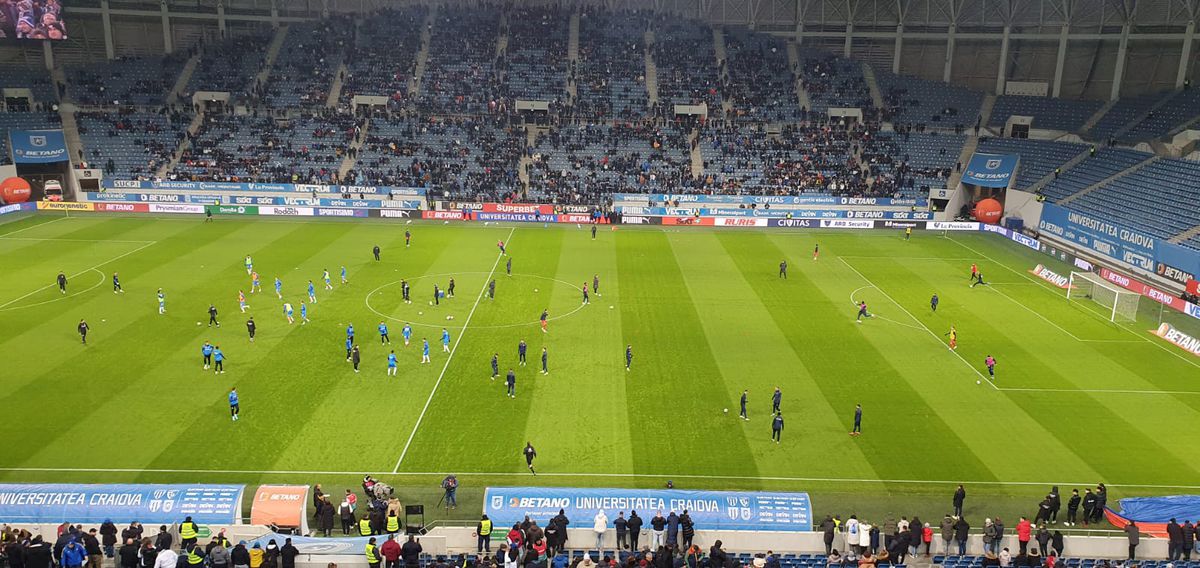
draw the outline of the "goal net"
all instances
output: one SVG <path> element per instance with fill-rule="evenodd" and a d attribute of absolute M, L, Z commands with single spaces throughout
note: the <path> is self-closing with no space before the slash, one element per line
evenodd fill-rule
<path fill-rule="evenodd" d="M 1132 322 L 1136 319 L 1140 295 L 1134 292 L 1121 289 L 1106 281 L 1098 275 L 1090 272 L 1073 272 L 1070 275 L 1067 293 L 1068 300 L 1086 299 L 1096 303 L 1104 308 L 1104 313 L 1112 322 Z"/>

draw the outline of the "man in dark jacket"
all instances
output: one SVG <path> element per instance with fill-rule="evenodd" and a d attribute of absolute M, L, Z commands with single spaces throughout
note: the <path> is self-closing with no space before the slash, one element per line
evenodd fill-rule
<path fill-rule="evenodd" d="M 1097 498 L 1091 488 L 1088 488 L 1083 498 L 1082 503 L 1084 516 L 1083 517 L 1084 525 L 1087 526 L 1093 521 L 1095 514 Z"/>
<path fill-rule="evenodd" d="M 652 528 L 651 535 L 651 549 L 657 551 L 658 547 L 663 546 L 665 531 L 667 524 L 666 519 L 659 510 L 650 522 Z"/>
<path fill-rule="evenodd" d="M 637 514 L 635 510 L 632 510 L 627 524 L 629 532 L 629 538 L 630 550 L 637 552 L 639 546 L 640 530 L 643 525 L 643 520 Z"/>
<path fill-rule="evenodd" d="M 614 521 L 614 525 L 616 533 L 617 545 L 618 551 L 627 549 L 628 523 L 627 519 L 624 516 L 624 511 L 619 511 L 617 517 Z"/>
<path fill-rule="evenodd" d="M 1140 533 L 1136 523 L 1131 521 L 1124 529 L 1126 533 L 1128 541 L 1128 560 L 1135 560 L 1135 552 L 1137 547 L 1140 543 Z"/>
<path fill-rule="evenodd" d="M 686 550 L 692 546 L 695 533 L 695 528 L 694 523 L 687 510 L 684 510 L 682 514 L 679 518 L 683 542 L 681 547 Z"/>
<path fill-rule="evenodd" d="M 113 558 L 117 541 L 118 530 L 114 523 L 110 520 L 106 520 L 100 527 L 99 532 L 101 536 L 101 540 L 105 556 L 109 558 Z"/>
<path fill-rule="evenodd" d="M 953 499 L 954 517 L 962 517 L 963 507 L 966 495 L 965 489 L 963 485 L 959 484 L 954 494 Z"/>
<path fill-rule="evenodd" d="M 1106 487 L 1103 483 L 1099 483 L 1096 489 L 1096 507 L 1093 513 L 1093 522 L 1099 523 L 1103 517 L 1107 499 L 1107 491 Z"/>
<path fill-rule="evenodd" d="M 1183 538 L 1182 529 L 1175 518 L 1171 518 L 1166 526 L 1166 530 L 1168 538 L 1168 560 L 1175 562 L 1182 556 L 1182 542 Z"/>
<path fill-rule="evenodd" d="M 24 549 L 24 564 L 25 568 L 51 568 L 53 559 L 52 548 L 49 544 L 45 543 L 41 535 L 34 537 L 30 544 Z"/>
<path fill-rule="evenodd" d="M 558 551 L 565 549 L 565 545 L 568 540 L 568 529 L 570 522 L 563 509 L 560 509 L 559 514 L 553 518 L 557 528 L 553 545 L 555 550 Z"/>
<path fill-rule="evenodd" d="M 88 555 L 88 559 L 87 564 L 88 568 L 101 568 L 103 556 L 102 548 L 97 536 L 97 530 L 94 528 L 88 531 L 83 537 L 84 548 Z"/>
<path fill-rule="evenodd" d="M 678 515 L 672 509 L 667 518 L 666 546 L 673 551 L 678 550 L 678 544 L 679 528 L 680 524 Z"/>
<path fill-rule="evenodd" d="M 402 557 L 407 568 L 418 568 L 420 557 L 422 551 L 422 547 L 417 539 L 413 535 L 409 535 L 408 541 L 402 546 Z"/>
<path fill-rule="evenodd" d="M 173 542 L 173 537 L 168 531 L 167 525 L 160 525 L 159 533 L 156 536 L 154 543 L 154 547 L 159 551 L 167 550 L 171 549 Z"/>
<path fill-rule="evenodd" d="M 1196 527 L 1186 519 L 1181 529 L 1182 535 L 1182 553 L 1185 561 L 1190 561 L 1190 559 L 1194 545 L 1196 536 Z"/>
<path fill-rule="evenodd" d="M 970 527 L 964 517 L 959 517 L 954 524 L 954 538 L 958 546 L 958 555 L 962 556 L 966 554 L 966 544 L 968 537 Z"/>
<path fill-rule="evenodd" d="M 1050 511 L 1049 522 L 1057 524 L 1057 516 L 1061 508 L 1061 497 L 1058 486 L 1052 486 L 1050 493 L 1048 494 L 1048 498 L 1050 501 Z M 1043 554 L 1047 551 L 1043 550 Z"/>
<path fill-rule="evenodd" d="M 1076 524 L 1078 511 L 1082 500 L 1077 489 L 1073 489 L 1072 494 L 1067 503 L 1067 514 L 1068 518 L 1066 523 L 1068 527 Z"/>
<path fill-rule="evenodd" d="M 280 549 L 281 564 L 282 568 L 295 568 L 296 562 L 296 558 L 300 553 L 298 549 L 292 544 L 291 538 L 287 538 L 284 545 Z"/>
<path fill-rule="evenodd" d="M 323 495 L 320 500 L 320 507 L 317 513 L 319 528 L 325 537 L 330 537 L 334 524 L 335 511 L 331 502 Z"/>
<path fill-rule="evenodd" d="M 823 534 L 825 549 L 827 557 L 831 553 L 836 529 L 836 524 L 829 515 L 827 515 L 822 521 L 818 528 Z"/>
<path fill-rule="evenodd" d="M 716 540 L 710 550 L 709 558 L 711 567 L 717 568 L 726 566 L 728 557 L 722 546 L 722 541 Z"/>
<path fill-rule="evenodd" d="M 12 539 L 3 547 L 3 554 L 7 561 L 9 568 L 24 568 L 25 556 L 25 550 L 21 543 L 16 539 Z"/>
<path fill-rule="evenodd" d="M 117 553 L 120 568 L 138 568 L 139 561 L 138 556 L 138 547 L 132 538 L 126 539 L 120 548 Z"/>
<path fill-rule="evenodd" d="M 1035 525 L 1049 522 L 1052 506 L 1051 499 L 1048 494 L 1038 505 L 1038 510 L 1033 521 Z"/>

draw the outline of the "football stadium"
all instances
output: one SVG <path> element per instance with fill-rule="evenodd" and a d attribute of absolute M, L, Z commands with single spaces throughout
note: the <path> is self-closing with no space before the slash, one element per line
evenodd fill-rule
<path fill-rule="evenodd" d="M 1200 568 L 1200 428 L 1200 110 L 1197 1 L 1013 0 L 639 0 L 573 1 L 0 0 L 0 399 L 0 564 L 18 568 L 784 568 L 866 567 Z"/>

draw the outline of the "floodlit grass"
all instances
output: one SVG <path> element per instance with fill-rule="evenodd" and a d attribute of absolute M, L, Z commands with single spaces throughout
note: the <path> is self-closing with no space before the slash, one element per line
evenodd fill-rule
<path fill-rule="evenodd" d="M 37 215 L 0 226 L 0 339 L 5 355 L 0 381 L 6 439 L 0 474 L 3 481 L 288 482 L 355 486 L 362 473 L 376 474 L 396 486 L 434 486 L 444 472 L 458 473 L 468 486 L 525 484 L 659 486 L 668 478 L 685 487 L 811 490 L 819 512 L 839 509 L 827 500 L 854 503 L 890 498 L 905 507 L 916 496 L 947 507 L 953 483 L 969 482 L 972 498 L 1022 501 L 1028 514 L 1051 482 L 1071 487 L 1103 481 L 1115 487 L 1114 496 L 1187 492 L 1199 470 L 1193 443 L 1200 404 L 1200 360 L 1148 334 L 1152 321 L 1119 326 L 1027 273 L 1037 262 L 1070 271 L 1047 257 L 987 234 L 917 234 L 906 243 L 899 233 L 630 228 L 591 234 L 573 227 L 412 224 L 413 246 L 405 249 L 401 224 L 266 220 Z M 309 306 L 310 325 L 288 325 L 271 284 L 277 275 L 298 315 L 308 279 L 316 283 L 318 303 Z M 199 350 L 207 338 L 227 353 L 225 375 L 202 371 Z M 770 441 L 771 391 L 781 386 L 786 427 L 781 445 Z M 360 374 L 344 358 L 345 327 L 353 321 L 364 358 Z M 251 254 L 265 291 L 251 295 L 242 259 Z M 538 479 L 528 475 L 520 451 L 527 440 L 538 448 Z M 242 420 L 230 422 L 225 395 L 235 385 L 241 396 Z M 430 307 L 434 282 L 444 289 L 453 276 L 457 295 Z M 848 437 L 855 403 L 865 407 L 862 437 Z M 512 366 L 518 374 L 516 399 L 504 397 L 503 374 Z M 579 287 L 599 275 L 600 291 L 583 307 Z M 989 286 L 968 287 L 970 263 L 979 263 Z M 749 422 L 736 418 L 741 390 L 749 388 Z M 400 356 L 399 378 L 385 376 L 388 349 Z M 856 300 L 866 300 L 874 317 L 855 324 Z M 496 241 L 508 241 L 513 275 L 497 255 Z M 80 317 L 93 327 L 85 348 L 74 331 Z M 220 309 L 221 328 L 205 327 L 209 302 Z M 393 345 L 382 347 L 375 326 L 387 319 Z M 66 297 L 52 283 L 60 269 L 72 277 Z M 244 322 L 251 314 L 259 325 L 257 342 L 248 342 Z M 517 366 L 517 342 L 529 342 L 529 366 Z M 420 339 L 429 338 L 433 363 L 420 365 Z M 1000 361 L 993 384 L 982 362 L 989 353 Z M 400 332 L 405 321 L 414 325 L 414 344 L 404 347 Z M 502 378 L 490 380 L 489 358 L 499 352 Z M 413 304 L 400 302 L 400 279 L 411 282 Z M 441 352 L 441 328 L 451 331 L 453 355 Z M 160 286 L 167 296 L 167 314 L 158 315 L 155 293 Z M 248 292 L 249 314 L 238 313 L 237 290 Z M 945 345 L 951 324 L 960 333 L 957 352 Z M 497 280 L 495 301 L 482 297 L 489 277 Z M 540 375 L 541 347 L 548 348 L 550 374 Z M 111 293 L 113 271 L 119 271 L 125 294 Z M 536 323 L 543 308 L 550 311 L 549 334 Z M 626 344 L 635 352 L 632 371 L 623 369 Z M 321 269 L 330 270 L 335 290 L 324 291 Z M 788 280 L 776 276 L 782 259 L 790 265 Z M 942 298 L 936 314 L 928 306 L 933 292 Z M 338 271 L 345 265 L 351 283 L 340 285 Z M 375 243 L 383 248 L 382 263 L 370 256 Z"/>

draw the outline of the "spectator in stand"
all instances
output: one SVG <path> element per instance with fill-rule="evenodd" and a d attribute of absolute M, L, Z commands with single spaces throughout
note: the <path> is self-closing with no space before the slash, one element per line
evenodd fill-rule
<path fill-rule="evenodd" d="M 155 536 L 154 547 L 160 551 L 167 550 L 172 548 L 173 538 L 171 534 L 169 533 L 166 525 L 160 525 L 159 533 Z"/>
<path fill-rule="evenodd" d="M 109 558 L 113 558 L 115 553 L 115 546 L 117 542 L 117 538 L 118 530 L 114 523 L 110 520 L 106 519 L 101 525 L 99 531 L 105 556 Z"/>
<path fill-rule="evenodd" d="M 117 556 L 119 561 L 118 565 L 122 568 L 138 568 L 139 562 L 138 554 L 139 552 L 138 546 L 133 538 L 126 538 L 123 544 L 118 551 Z M 225 566 L 219 566 L 214 563 L 214 568 L 227 568 L 227 562 Z"/>
<path fill-rule="evenodd" d="M 651 542 L 650 546 L 652 550 L 656 550 L 664 544 L 664 535 L 667 522 L 659 509 L 651 521 Z"/>
<path fill-rule="evenodd" d="M 97 530 L 93 527 L 83 537 L 84 548 L 88 555 L 87 568 L 101 568 L 103 557 L 101 545 L 97 537 Z"/>
<path fill-rule="evenodd" d="M 58 564 L 62 568 L 81 568 L 87 559 L 87 553 L 83 546 L 78 543 L 72 538 L 63 548 Z"/>
<path fill-rule="evenodd" d="M 627 539 L 628 533 L 628 527 L 627 520 L 625 519 L 623 511 L 619 511 L 617 517 L 614 521 L 614 526 L 616 533 L 616 546 L 619 556 L 619 551 L 628 549 Z"/>
<path fill-rule="evenodd" d="M 231 561 L 231 556 L 229 551 L 219 539 L 214 539 L 213 542 L 214 546 L 209 551 L 207 555 L 208 565 L 212 568 L 228 568 Z M 285 564 L 286 567 L 286 559 Z"/>
<path fill-rule="evenodd" d="M 1127 536 L 1128 544 L 1128 560 L 1135 560 L 1136 550 L 1140 543 L 1140 532 L 1135 522 L 1132 521 L 1123 529 Z"/>
<path fill-rule="evenodd" d="M 281 548 L 279 554 L 282 568 L 295 568 L 296 561 L 296 557 L 300 554 L 298 549 L 292 544 L 291 538 L 286 538 L 284 544 Z"/>
<path fill-rule="evenodd" d="M 1016 529 L 1019 546 L 1019 555 L 1023 555 L 1027 553 L 1028 546 L 1032 535 L 1032 526 L 1029 520 L 1024 517 L 1021 517 L 1016 526 Z"/>
<path fill-rule="evenodd" d="M 593 532 L 595 533 L 596 543 L 596 549 L 599 555 L 603 555 L 603 539 L 607 530 L 608 518 L 603 510 L 598 510 L 593 520 Z"/>
<path fill-rule="evenodd" d="M 156 554 L 155 563 L 153 568 L 175 568 L 180 559 L 179 555 L 174 551 L 169 548 L 156 549 Z"/>
<path fill-rule="evenodd" d="M 679 518 L 675 511 L 671 510 L 667 518 L 666 546 L 673 552 L 678 550 L 679 522 Z"/>
<path fill-rule="evenodd" d="M 395 535 L 389 534 L 386 540 L 380 549 L 380 553 L 383 557 L 386 563 L 386 568 L 399 568 L 402 557 L 402 546 L 395 539 Z"/>
<path fill-rule="evenodd" d="M 250 553 L 246 546 L 246 542 L 242 539 L 230 552 L 230 562 L 233 568 L 250 568 L 250 564 L 251 560 Z"/>
<path fill-rule="evenodd" d="M 420 555 L 422 551 L 422 547 L 419 541 L 415 536 L 410 534 L 407 541 L 402 547 L 402 557 L 407 568 L 417 568 L 419 564 Z"/>
<path fill-rule="evenodd" d="M 278 568 L 281 551 L 274 539 L 270 539 L 268 542 L 264 552 L 263 568 Z"/>
<path fill-rule="evenodd" d="M 643 525 L 643 520 L 637 515 L 636 510 L 632 510 L 627 524 L 629 532 L 629 549 L 636 552 L 638 548 L 640 536 L 640 530 Z"/>
<path fill-rule="evenodd" d="M 966 544 L 969 534 L 970 527 L 964 517 L 960 517 L 955 521 L 954 528 L 954 538 L 958 545 L 958 555 L 961 556 L 966 554 Z"/>
<path fill-rule="evenodd" d="M 685 509 L 679 519 L 683 541 L 683 546 L 686 548 L 691 548 L 695 534 L 695 528 L 694 523 L 687 510 Z"/>
<path fill-rule="evenodd" d="M 325 537 L 330 537 L 334 525 L 335 509 L 328 499 L 328 496 L 322 495 L 320 502 L 320 507 L 317 513 L 319 529 Z"/>

